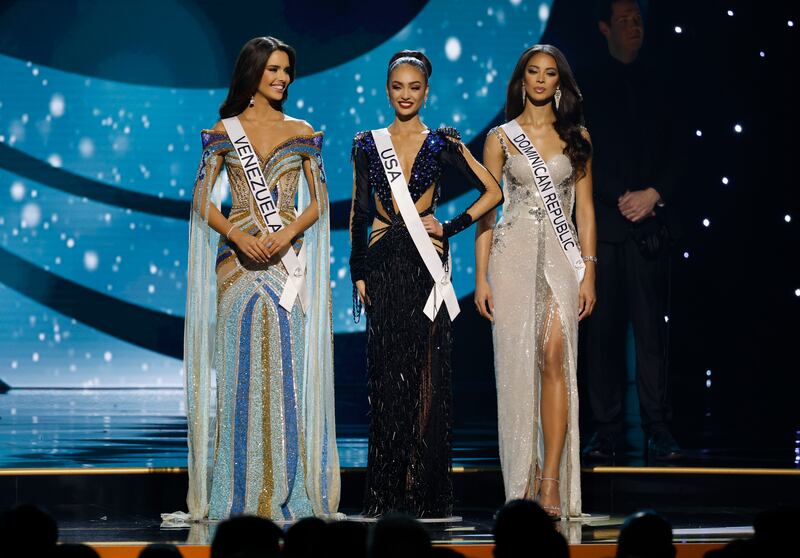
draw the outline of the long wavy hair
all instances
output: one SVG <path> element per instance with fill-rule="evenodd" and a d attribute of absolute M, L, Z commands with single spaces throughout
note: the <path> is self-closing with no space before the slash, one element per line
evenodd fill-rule
<path fill-rule="evenodd" d="M 563 53 L 554 46 L 546 44 L 537 44 L 525 51 L 518 61 L 508 84 L 505 111 L 506 120 L 510 121 L 522 114 L 524 107 L 522 86 L 524 73 L 531 58 L 538 53 L 547 54 L 555 60 L 559 76 L 559 84 L 561 91 L 560 107 L 556 108 L 555 99 L 551 101 L 556 120 L 554 127 L 559 136 L 566 144 L 565 154 L 569 157 L 579 176 L 585 175 L 587 162 L 591 156 L 591 145 L 582 133 L 584 120 L 581 94 L 571 69 Z"/>
<path fill-rule="evenodd" d="M 292 47 L 276 38 L 270 36 L 253 38 L 245 44 L 240 52 L 236 62 L 227 97 L 220 107 L 219 112 L 221 118 L 228 118 L 242 113 L 248 106 L 251 98 L 257 91 L 267 62 L 271 54 L 276 51 L 284 51 L 289 58 L 290 66 L 288 73 L 290 77 L 290 84 L 295 80 L 295 63 L 296 53 Z M 283 104 L 288 97 L 289 84 L 287 85 L 279 105 L 282 111 Z"/>

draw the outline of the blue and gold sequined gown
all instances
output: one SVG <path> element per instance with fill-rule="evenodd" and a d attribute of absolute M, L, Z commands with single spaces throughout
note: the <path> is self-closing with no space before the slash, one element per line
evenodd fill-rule
<path fill-rule="evenodd" d="M 338 505 L 339 475 L 333 415 L 333 381 L 330 318 L 329 254 L 327 196 L 321 155 L 322 135 L 299 136 L 280 143 L 271 153 L 257 155 L 285 226 L 297 217 L 296 198 L 310 197 L 302 162 L 309 160 L 316 191 L 320 218 L 293 247 L 297 252 L 305 241 L 308 258 L 307 282 L 312 301 L 305 314 L 298 298 L 289 312 L 278 303 L 288 276 L 279 259 L 263 265 L 248 259 L 225 236 L 213 235 L 205 217 L 221 169 L 226 169 L 233 202 L 227 219 L 243 232 L 258 237 L 268 230 L 250 192 L 242 166 L 226 133 L 206 130 L 202 134 L 204 149 L 195 187 L 190 246 L 190 279 L 185 350 L 190 438 L 190 489 L 188 501 L 192 518 L 222 519 L 234 514 L 254 514 L 276 520 L 335 513 Z M 200 263 L 218 236 L 212 266 Z M 210 373 L 213 368 L 216 384 L 215 397 Z M 215 323 L 206 322 L 206 315 L 215 316 Z M 216 292 L 207 287 L 216 281 Z"/>
<path fill-rule="evenodd" d="M 452 330 L 450 317 L 443 305 L 433 322 L 422 312 L 433 282 L 394 203 L 371 132 L 361 132 L 354 138 L 353 149 L 355 179 L 351 219 L 351 277 L 353 281 L 364 280 L 366 284 L 367 352 L 367 375 L 370 415 L 367 482 L 364 506 L 364 515 L 379 516 L 391 511 L 400 511 L 420 517 L 445 517 L 452 513 L 453 496 L 450 476 L 451 420 L 451 364 Z M 434 213 L 441 194 L 440 177 L 445 167 L 457 169 L 469 184 L 483 193 L 487 188 L 465 161 L 458 132 L 450 127 L 429 132 L 414 161 L 408 186 L 411 196 L 422 216 Z M 471 217 L 466 212 L 444 225 L 445 243 L 438 247 L 443 263 L 447 261 L 447 238 L 471 224 Z M 353 314 L 361 315 L 358 306 Z"/>

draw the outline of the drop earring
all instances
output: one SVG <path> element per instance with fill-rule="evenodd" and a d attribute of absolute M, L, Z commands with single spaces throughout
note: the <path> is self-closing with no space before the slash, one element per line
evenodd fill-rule
<path fill-rule="evenodd" d="M 523 107 L 525 105 L 527 96 L 526 93 L 524 82 L 523 83 L 521 88 L 522 96 L 522 103 Z"/>
<path fill-rule="evenodd" d="M 427 99 L 428 101 L 427 95 L 424 100 L 423 108 L 426 109 L 427 109 Z"/>
<path fill-rule="evenodd" d="M 254 96 L 251 96 L 249 103 L 249 107 L 252 108 L 256 105 L 255 104 Z"/>
<path fill-rule="evenodd" d="M 556 90 L 554 97 L 555 101 L 556 110 L 558 110 L 560 105 L 560 102 L 562 94 L 561 90 L 559 85 Z"/>

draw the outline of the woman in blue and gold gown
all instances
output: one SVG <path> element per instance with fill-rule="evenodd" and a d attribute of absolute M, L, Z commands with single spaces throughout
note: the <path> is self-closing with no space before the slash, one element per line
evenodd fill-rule
<path fill-rule="evenodd" d="M 195 185 L 190 230 L 189 279 L 184 347 L 189 437 L 189 491 L 187 499 L 191 519 L 217 519 L 244 513 L 281 520 L 313 515 L 332 515 L 337 511 L 339 495 L 339 469 L 335 435 L 329 266 L 329 229 L 327 193 L 321 155 L 322 133 L 314 133 L 307 123 L 284 116 L 281 108 L 294 74 L 294 50 L 276 39 L 262 36 L 247 43 L 239 56 L 229 94 L 219 113 L 224 118 L 237 115 L 249 138 L 278 209 L 283 228 L 271 234 L 249 188 L 242 164 L 222 123 L 202 133 L 203 153 Z M 305 312 L 298 297 L 289 311 L 280 302 L 288 276 L 279 256 L 286 250 L 300 251 L 302 245 L 307 259 L 306 284 L 310 297 Z M 222 169 L 226 170 L 233 202 L 227 218 L 215 206 Z"/>

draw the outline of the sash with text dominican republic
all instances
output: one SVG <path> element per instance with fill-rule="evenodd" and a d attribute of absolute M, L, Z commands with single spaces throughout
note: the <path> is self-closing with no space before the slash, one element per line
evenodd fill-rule
<path fill-rule="evenodd" d="M 585 263 L 578 248 L 578 242 L 574 237 L 569 225 L 570 216 L 564 211 L 548 167 L 544 160 L 516 120 L 512 120 L 501 126 L 510 140 L 523 156 L 528 160 L 535 183 L 539 192 L 551 225 L 567 259 L 574 270 L 579 285 L 582 281 L 585 271 Z"/>

